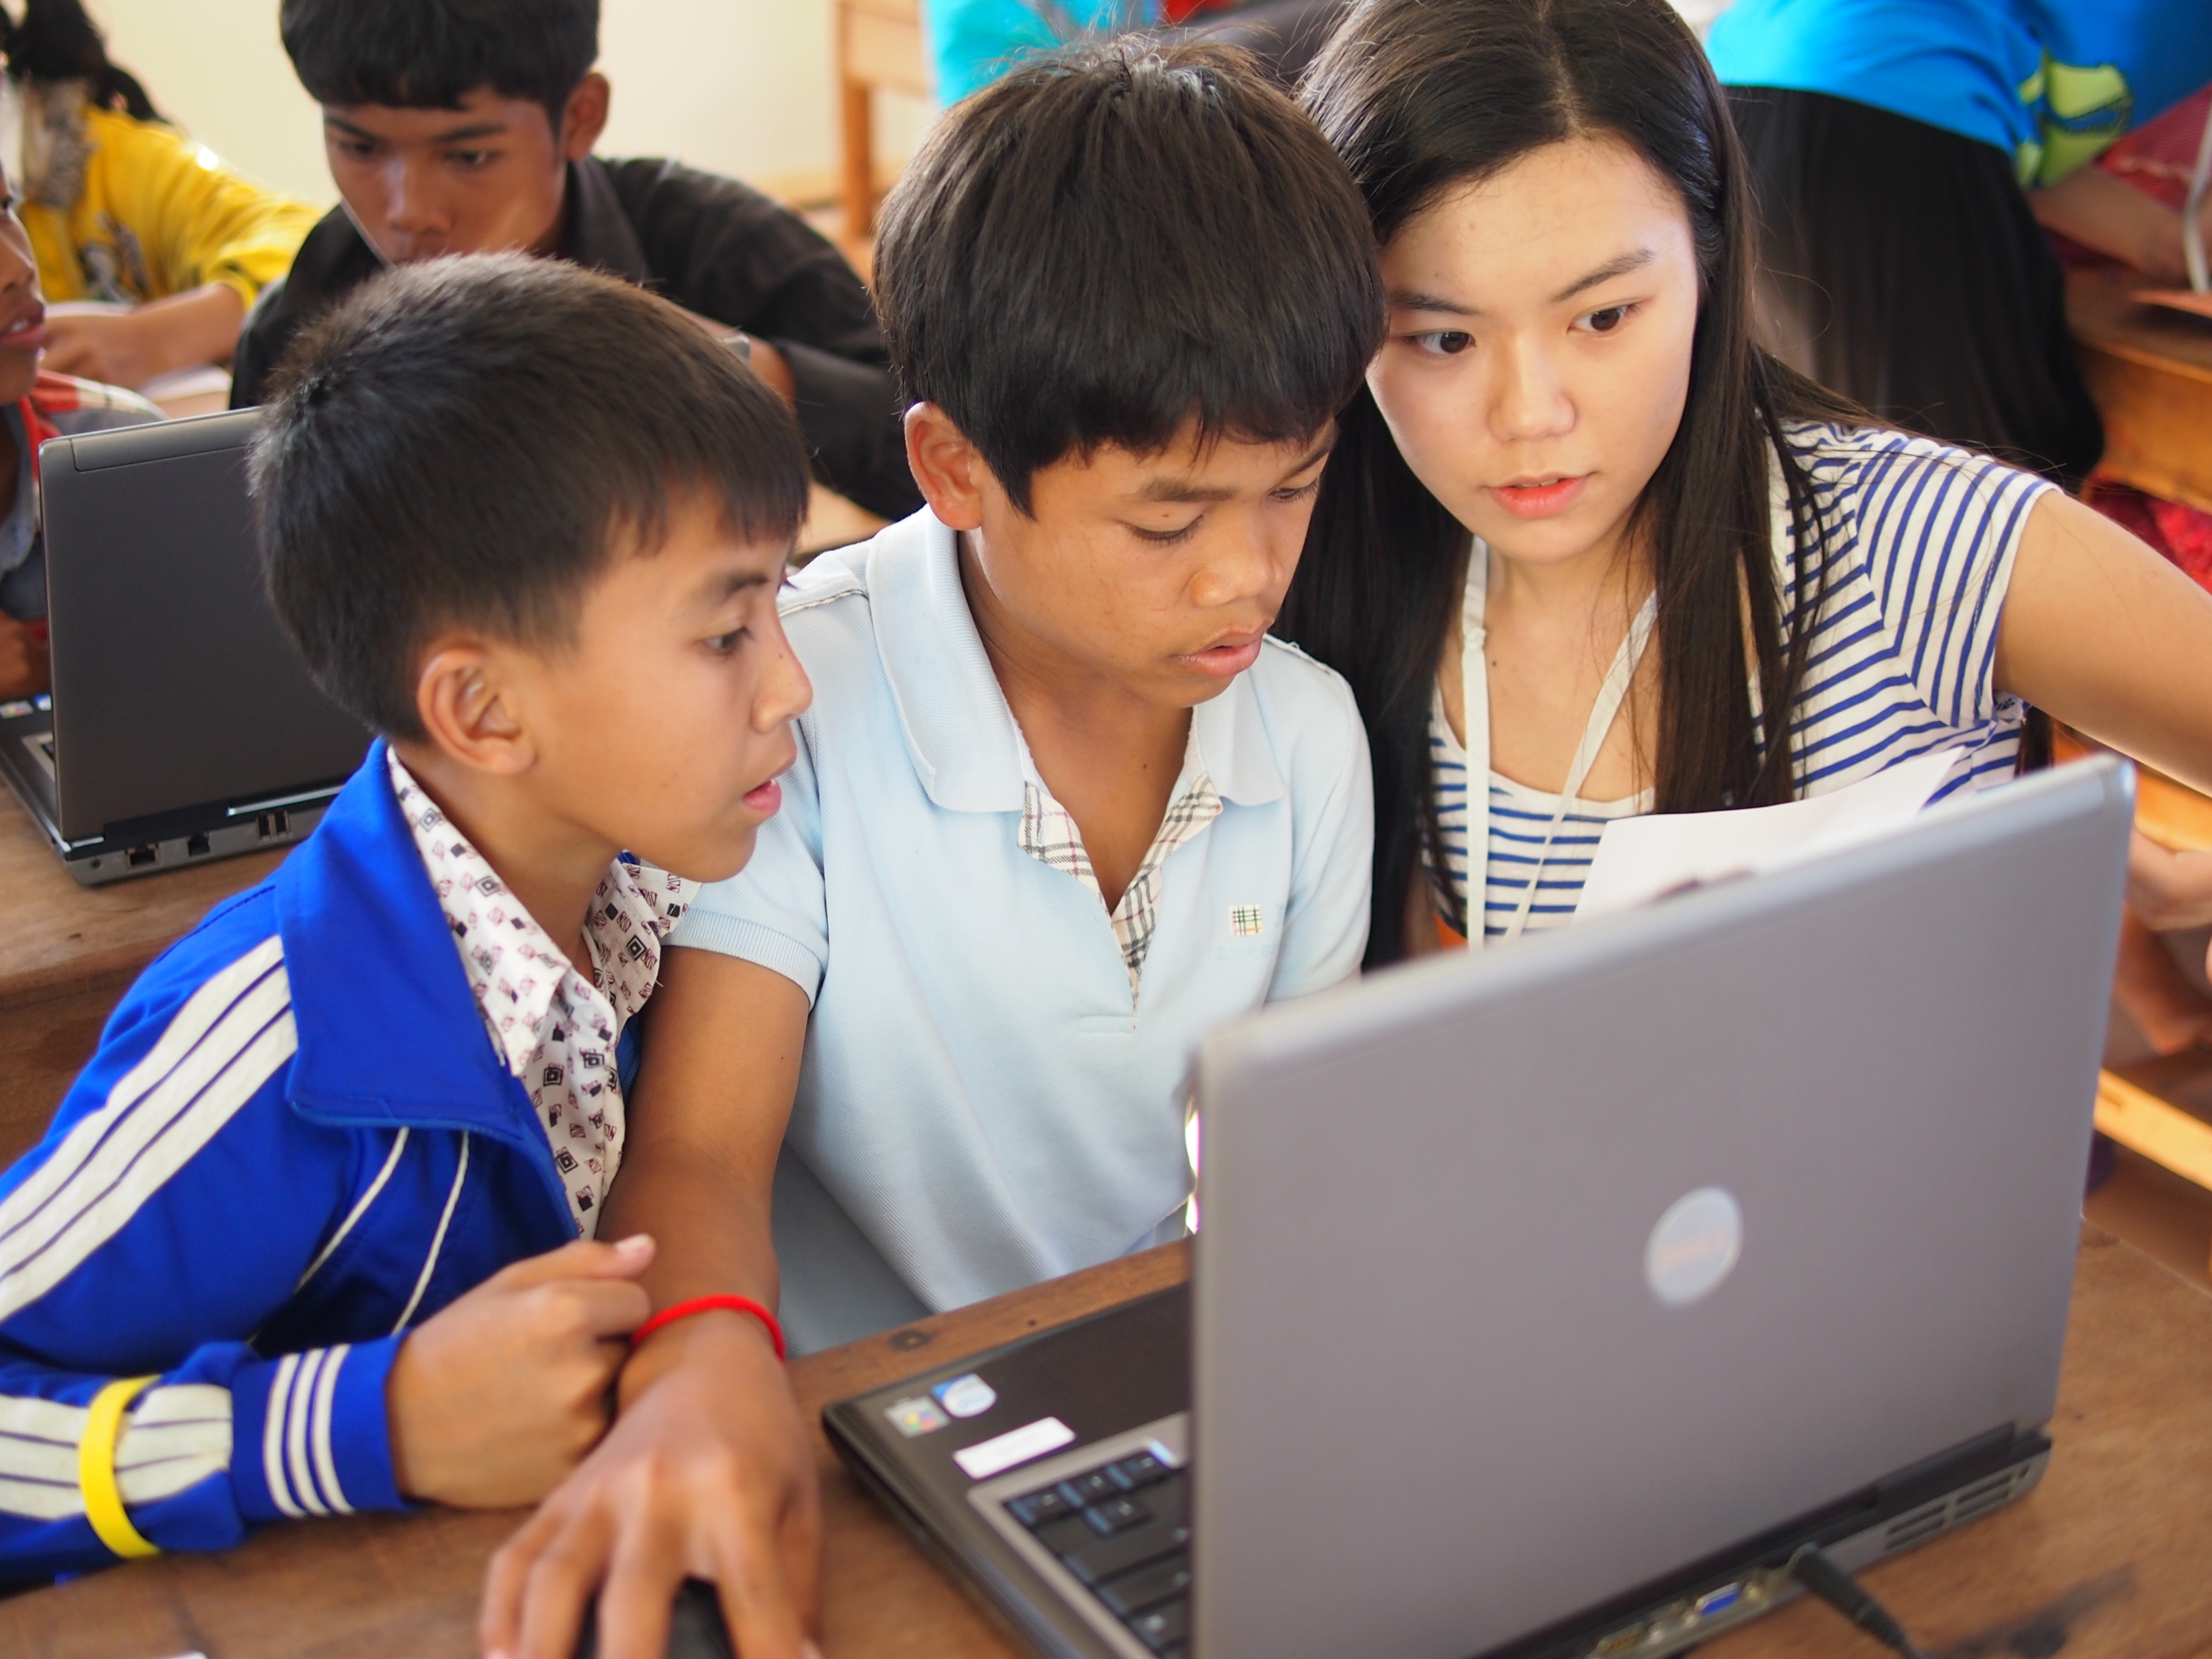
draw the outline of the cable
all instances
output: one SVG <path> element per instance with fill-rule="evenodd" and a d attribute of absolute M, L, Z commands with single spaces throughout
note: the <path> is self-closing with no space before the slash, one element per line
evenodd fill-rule
<path fill-rule="evenodd" d="M 1809 1592 L 1824 1601 L 1875 1638 L 1908 1659 L 1925 1659 L 1898 1620 L 1842 1567 L 1814 1545 L 1808 1544 L 1799 1549 L 1788 1563 L 1788 1570 Z"/>

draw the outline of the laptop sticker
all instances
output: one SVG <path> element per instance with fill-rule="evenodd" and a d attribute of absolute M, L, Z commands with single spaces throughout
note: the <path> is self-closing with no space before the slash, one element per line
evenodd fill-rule
<path fill-rule="evenodd" d="M 1670 1307 L 1686 1307 L 1707 1297 L 1729 1277 L 1741 1255 L 1742 1215 L 1736 1200 L 1725 1188 L 1707 1186 L 1684 1195 L 1666 1210 L 1650 1234 L 1645 1253 L 1645 1277 L 1658 1300 Z"/>
<path fill-rule="evenodd" d="M 954 1453 L 955 1461 L 971 1480 L 982 1480 L 1073 1443 L 1073 1431 L 1055 1417 L 1048 1417 Z"/>
<path fill-rule="evenodd" d="M 893 1425 L 906 1437 L 915 1437 L 947 1426 L 951 1420 L 933 1401 L 925 1396 L 917 1396 L 897 1401 L 886 1408 L 885 1414 Z"/>
<path fill-rule="evenodd" d="M 952 1417 L 963 1419 L 981 1415 L 991 1409 L 997 1399 L 994 1390 L 979 1376 L 970 1373 L 937 1385 L 930 1391 Z"/>

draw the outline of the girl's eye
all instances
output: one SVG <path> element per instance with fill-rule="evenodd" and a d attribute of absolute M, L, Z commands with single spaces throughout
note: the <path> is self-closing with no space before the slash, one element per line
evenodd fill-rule
<path fill-rule="evenodd" d="M 1443 356 L 1456 355 L 1468 349 L 1474 343 L 1472 334 L 1462 331 L 1443 331 L 1415 334 L 1410 337 L 1416 348 L 1429 354 Z"/>
<path fill-rule="evenodd" d="M 1289 502 L 1303 499 L 1316 491 L 1321 479 L 1319 474 L 1301 485 L 1289 486 L 1273 492 L 1274 497 L 1278 501 Z"/>
<path fill-rule="evenodd" d="M 1614 331 L 1627 318 L 1632 308 L 1626 304 L 1601 309 L 1587 314 L 1583 320 L 1594 333 L 1602 334 Z"/>

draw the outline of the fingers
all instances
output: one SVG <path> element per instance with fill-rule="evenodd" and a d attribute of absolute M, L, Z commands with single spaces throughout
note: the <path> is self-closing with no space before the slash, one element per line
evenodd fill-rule
<path fill-rule="evenodd" d="M 496 1287 L 512 1291 L 564 1279 L 633 1279 L 651 1263 L 655 1248 L 650 1235 L 636 1234 L 613 1243 L 583 1239 L 512 1264 L 485 1281 L 483 1288 Z"/>
<path fill-rule="evenodd" d="M 566 1523 L 550 1506 L 539 1508 L 493 1556 L 488 1567 L 478 1622 L 478 1641 L 483 1654 L 511 1659 L 521 1641 L 525 1590 L 539 1551 Z"/>
<path fill-rule="evenodd" d="M 733 1504 L 720 1518 L 713 1536 L 717 1592 L 734 1650 L 746 1659 L 810 1659 L 813 1646 L 804 1626 L 786 1574 L 787 1553 L 769 1517 L 750 1506 Z"/>
<path fill-rule="evenodd" d="M 507 1651 L 514 1659 L 572 1659 L 592 1594 L 604 1571 L 613 1539 L 614 1519 L 602 1502 L 590 1502 L 537 1549 L 520 1586 L 520 1639 Z"/>
<path fill-rule="evenodd" d="M 586 1333 L 597 1341 L 629 1335 L 651 1316 L 651 1301 L 644 1289 L 635 1284 L 623 1281 L 573 1283 L 562 1287 L 562 1293 L 574 1301 L 580 1311 Z"/>
<path fill-rule="evenodd" d="M 598 1611 L 599 1659 L 661 1659 L 667 1650 L 672 1618 L 672 1601 L 684 1580 L 684 1553 L 672 1528 L 648 1522 L 626 1527 L 616 1543 L 613 1560 L 599 1597 Z"/>

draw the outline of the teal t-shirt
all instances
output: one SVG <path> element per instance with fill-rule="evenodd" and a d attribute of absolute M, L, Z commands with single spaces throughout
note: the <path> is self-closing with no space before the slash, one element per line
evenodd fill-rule
<path fill-rule="evenodd" d="M 1711 31 L 1707 49 L 1723 83 L 1817 92 L 1881 108 L 1995 145 L 2013 157 L 2022 185 L 2051 185 L 2100 153 L 2132 126 L 2149 120 L 2212 81 L 2212 0 L 1740 0 Z"/>
<path fill-rule="evenodd" d="M 948 106 L 997 79 L 1022 58 L 1054 48 L 1087 33 L 1109 34 L 1148 26 L 1157 21 L 1157 0 L 927 0 L 924 21 L 938 99 Z"/>

